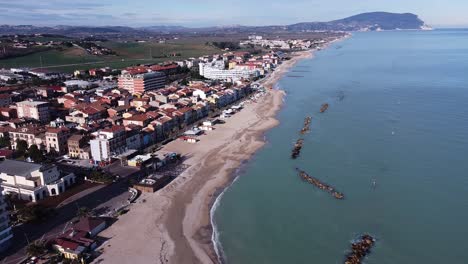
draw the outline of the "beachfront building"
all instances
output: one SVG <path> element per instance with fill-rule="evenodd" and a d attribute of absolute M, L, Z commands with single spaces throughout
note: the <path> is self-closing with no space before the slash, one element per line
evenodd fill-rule
<path fill-rule="evenodd" d="M 0 252 L 2 252 L 6 250 L 11 244 L 11 240 L 13 236 L 12 230 L 9 224 L 9 219 L 6 202 L 5 202 L 3 194 L 1 193 L 2 189 L 0 187 Z"/>
<path fill-rule="evenodd" d="M 34 202 L 36 202 L 49 196 L 54 196 L 62 193 L 70 186 L 75 183 L 75 177 L 74 173 L 63 175 L 61 173 L 55 165 L 44 165 L 7 159 L 0 162 L 0 185 L 3 189 L 2 194 L 13 194 L 19 199 Z"/>
<path fill-rule="evenodd" d="M 48 102 L 34 101 L 25 101 L 17 103 L 17 113 L 19 118 L 29 118 L 37 120 L 43 123 L 49 122 L 50 120 L 50 115 L 49 104 Z"/>
<path fill-rule="evenodd" d="M 130 72 L 123 71 L 122 75 L 118 78 L 118 87 L 122 89 L 126 90 L 133 94 L 137 93 L 142 94 L 148 91 L 160 89 L 165 87 L 166 81 L 166 75 L 161 72 L 153 72 L 138 74 L 133 74 Z"/>
<path fill-rule="evenodd" d="M 64 258 L 71 260 L 78 260 L 83 257 L 83 253 L 88 252 L 93 250 L 97 247 L 97 243 L 95 238 L 97 234 L 106 228 L 106 220 L 98 218 L 83 217 L 69 229 L 52 241 L 52 247 L 61 254 L 62 254 Z"/>
<path fill-rule="evenodd" d="M 107 129 L 103 129 L 93 134 L 95 137 L 95 139 L 91 140 L 90 143 L 92 159 L 93 159 L 95 163 L 104 162 L 109 162 L 113 156 L 116 156 L 126 151 L 126 134 L 124 126 L 114 126 Z"/>
<path fill-rule="evenodd" d="M 218 61 L 210 63 L 199 63 L 199 74 L 204 77 L 208 79 L 217 80 L 230 80 L 251 79 L 260 76 L 260 71 L 256 69 L 251 69 L 235 67 L 235 68 L 227 70 L 225 68 L 224 61 Z"/>

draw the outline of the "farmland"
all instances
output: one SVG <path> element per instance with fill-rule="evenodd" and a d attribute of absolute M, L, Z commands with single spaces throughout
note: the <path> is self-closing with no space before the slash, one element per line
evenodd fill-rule
<path fill-rule="evenodd" d="M 120 41 L 97 42 L 101 46 L 109 48 L 117 53 L 117 55 L 99 56 L 92 55 L 77 47 L 73 47 L 43 51 L 18 57 L 5 59 L 0 60 L 0 68 L 22 67 L 39 68 L 47 68 L 58 71 L 71 72 L 76 69 L 85 69 L 108 66 L 115 68 L 121 68 L 137 64 L 162 62 L 168 60 L 176 60 L 205 55 L 219 53 L 221 50 L 197 40 L 176 40 L 171 42 L 161 43 L 154 41 L 140 42 L 132 41 L 118 42 Z"/>

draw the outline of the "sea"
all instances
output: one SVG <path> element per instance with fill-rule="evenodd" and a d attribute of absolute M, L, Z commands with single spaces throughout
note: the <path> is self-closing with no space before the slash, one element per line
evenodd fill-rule
<path fill-rule="evenodd" d="M 280 125 L 264 134 L 267 144 L 239 170 L 237 179 L 219 198 L 213 211 L 214 237 L 218 251 L 224 263 L 243 264 L 308 263 L 327 264 L 343 263 L 352 243 L 363 234 L 369 234 L 376 238 L 375 246 L 363 262 L 369 264 L 420 264 L 468 263 L 468 30 L 448 30 L 353 33 L 352 37 L 316 53 L 314 58 L 301 61 L 286 74 L 276 86 L 287 93 L 282 109 L 278 114 Z M 300 179 L 296 172 L 296 167 L 332 186 L 345 195 L 345 200 L 338 200 Z M 301 137 L 299 132 L 306 116 L 312 116 L 311 131 L 303 137 L 305 141 L 300 157 L 294 161 L 290 157 L 294 142 Z M 322 114 L 318 111 L 325 102 L 329 104 L 329 110 Z"/>

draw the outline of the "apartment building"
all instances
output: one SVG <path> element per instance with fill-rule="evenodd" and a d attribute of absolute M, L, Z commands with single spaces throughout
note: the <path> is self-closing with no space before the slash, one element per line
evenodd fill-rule
<path fill-rule="evenodd" d="M 237 68 L 227 70 L 222 67 L 219 66 L 218 63 L 212 64 L 214 63 L 199 63 L 199 74 L 204 77 L 208 79 L 217 80 L 232 80 L 249 79 L 254 78 L 260 76 L 260 71 L 256 69 Z"/>
<path fill-rule="evenodd" d="M 139 74 L 133 74 L 124 71 L 119 78 L 118 83 L 118 87 L 126 90 L 133 94 L 137 93 L 142 94 L 148 91 L 160 89 L 165 87 L 166 81 L 166 75 L 161 72 L 154 72 Z"/>
<path fill-rule="evenodd" d="M 45 123 L 50 121 L 50 113 L 49 104 L 48 102 L 34 101 L 25 101 L 17 103 L 17 113 L 19 118 L 29 118 L 37 120 L 43 123 Z"/>
<path fill-rule="evenodd" d="M 9 132 L 10 141 L 12 149 L 16 149 L 18 141 L 19 140 L 23 140 L 27 142 L 28 146 L 29 147 L 33 145 L 37 145 L 40 149 L 40 146 L 45 144 L 46 140 L 45 133 L 45 129 L 41 127 L 29 126 L 25 126 L 27 127 L 22 127 L 14 129 L 13 130 Z"/>
<path fill-rule="evenodd" d="M 95 163 L 104 162 L 109 162 L 113 156 L 118 155 L 122 153 L 126 150 L 126 137 L 125 128 L 122 126 L 114 126 L 107 129 L 103 129 L 93 134 L 96 138 L 90 141 L 91 153 L 92 158 Z"/>
<path fill-rule="evenodd" d="M 70 132 L 68 128 L 64 127 L 60 127 L 58 128 L 48 128 L 46 131 L 46 148 L 48 153 L 52 152 L 50 151 L 54 151 L 57 153 L 61 155 L 67 153 L 68 148 L 67 141 L 70 134 Z"/>

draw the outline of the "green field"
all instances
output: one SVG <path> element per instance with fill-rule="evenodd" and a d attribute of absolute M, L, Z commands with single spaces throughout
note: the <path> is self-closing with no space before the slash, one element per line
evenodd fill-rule
<path fill-rule="evenodd" d="M 154 63 L 172 60 L 178 60 L 193 57 L 197 57 L 221 52 L 220 50 L 199 41 L 176 41 L 168 43 L 147 42 L 143 43 L 133 42 L 101 42 L 98 44 L 107 47 L 117 52 L 118 56 L 97 56 L 91 55 L 78 48 L 69 48 L 62 51 L 56 50 L 35 53 L 25 56 L 0 60 L 0 68 L 22 67 L 37 68 L 41 67 L 56 71 L 71 72 L 77 69 L 86 69 L 109 66 L 115 68 L 121 68 L 133 65 L 147 63 Z M 175 53 L 180 54 L 178 57 L 165 57 Z"/>

